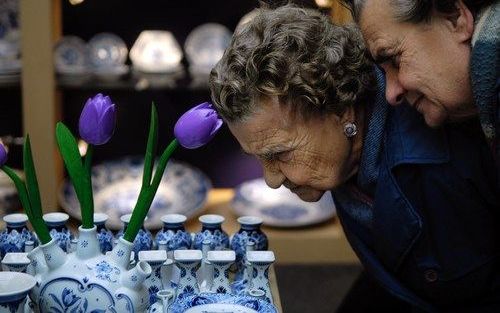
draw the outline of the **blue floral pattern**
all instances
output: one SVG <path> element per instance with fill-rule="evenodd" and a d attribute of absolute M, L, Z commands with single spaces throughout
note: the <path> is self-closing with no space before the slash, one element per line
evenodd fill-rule
<path fill-rule="evenodd" d="M 159 241 L 166 241 L 167 245 L 168 251 L 171 251 L 185 249 L 190 249 L 192 243 L 192 239 L 190 234 L 183 229 L 172 230 L 165 227 L 157 233 L 155 240 L 156 245 L 159 246 Z"/>
<path fill-rule="evenodd" d="M 190 308 L 201 305 L 216 303 L 220 303 L 235 304 L 250 308 L 260 313 L 277 313 L 276 308 L 271 304 L 264 300 L 263 300 L 248 296 L 234 296 L 229 294 L 217 293 L 215 294 L 205 293 L 181 297 L 176 299 L 169 308 L 171 313 L 180 313 L 184 312 Z"/>
<path fill-rule="evenodd" d="M 227 233 L 223 231 L 220 226 L 216 228 L 207 228 L 195 234 L 193 246 L 194 249 L 202 250 L 202 245 L 203 241 L 208 240 L 210 241 L 210 250 L 224 250 L 229 248 L 229 237 Z"/>
<path fill-rule="evenodd" d="M 105 280 L 112 282 L 117 282 L 120 274 L 121 273 L 120 269 L 112 265 L 106 261 L 103 260 L 101 261 L 95 265 L 94 269 L 95 273 L 95 276 L 100 279 Z"/>
<path fill-rule="evenodd" d="M 65 227 L 64 227 L 59 230 L 55 228 L 50 229 L 50 234 L 51 238 L 55 239 L 60 248 L 67 252 L 67 250 L 70 246 L 70 241 L 74 238 L 72 233 Z"/>
<path fill-rule="evenodd" d="M 22 229 L 17 228 L 9 230 L 8 228 L 0 233 L 0 255 L 3 259 L 6 253 L 13 252 L 24 252 L 25 248 L 25 241 L 34 241 L 37 246 L 38 241 L 32 232 L 31 232 L 26 228 L 23 227 Z"/>
<path fill-rule="evenodd" d="M 102 228 L 98 231 L 97 236 L 101 252 L 104 254 L 108 251 L 111 251 L 113 248 L 113 242 L 114 238 L 113 233 L 105 228 Z"/>

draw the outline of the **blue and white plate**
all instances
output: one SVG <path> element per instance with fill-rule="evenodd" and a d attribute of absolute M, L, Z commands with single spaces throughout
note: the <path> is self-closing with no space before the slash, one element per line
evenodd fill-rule
<path fill-rule="evenodd" d="M 92 178 L 95 212 L 106 213 L 109 217 L 107 224 L 109 228 L 117 230 L 122 227 L 120 216 L 131 212 L 136 203 L 142 181 L 143 157 L 126 157 L 118 160 L 105 162 L 92 168 Z M 161 216 L 172 213 L 177 213 L 185 215 L 189 218 L 203 210 L 211 184 L 210 180 L 200 170 L 182 162 L 171 160 L 167 166 L 154 200 L 149 211 L 145 226 L 150 229 L 158 229 L 162 227 Z M 72 185 L 68 179 L 63 182 L 59 195 L 60 203 L 64 210 L 74 218 L 81 219 L 80 206 Z"/>
<path fill-rule="evenodd" d="M 232 207 L 238 216 L 244 216 L 249 215 L 262 217 L 264 225 L 279 227 L 299 227 L 311 225 L 323 222 L 333 217 L 336 213 L 335 206 L 330 192 L 326 192 L 318 202 L 306 202 L 302 200 L 288 189 L 283 186 L 277 189 L 273 189 L 267 186 L 263 178 L 259 178 L 244 183 L 235 188 L 235 195 L 232 201 Z"/>
<path fill-rule="evenodd" d="M 91 38 L 88 43 L 90 55 L 90 61 L 94 68 L 99 68 L 101 71 L 108 68 L 114 68 L 118 66 L 121 66 L 126 62 L 128 54 L 128 50 L 124 41 L 117 35 L 110 33 L 99 33 Z"/>
<path fill-rule="evenodd" d="M 187 296 L 182 298 L 178 298 L 170 307 L 170 312 L 175 313 L 189 313 L 216 312 L 251 313 L 277 313 L 276 308 L 271 304 L 264 300 L 263 300 L 248 296 L 235 296 L 227 294 L 222 294 L 200 293 L 202 294 Z"/>

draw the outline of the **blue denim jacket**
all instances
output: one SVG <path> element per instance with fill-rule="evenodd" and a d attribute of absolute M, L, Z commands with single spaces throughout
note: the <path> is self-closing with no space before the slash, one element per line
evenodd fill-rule
<path fill-rule="evenodd" d="M 358 199 L 347 184 L 333 191 L 339 217 L 349 242 L 363 264 L 367 272 L 392 294 L 410 303 L 418 309 L 429 312 L 451 311 L 482 312 L 481 308 L 496 308 L 500 311 L 500 270 L 498 258 L 500 247 L 498 224 L 500 212 L 495 165 L 488 146 L 476 121 L 454 125 L 447 125 L 441 129 L 432 129 L 426 126 L 422 116 L 409 106 L 389 107 L 379 93 L 375 99 L 372 117 L 383 106 L 385 113 L 382 125 L 378 124 L 380 136 L 372 136 L 369 129 L 365 141 L 363 154 L 371 155 L 372 162 L 362 162 L 356 186 L 373 198 L 373 203 L 366 204 Z"/>

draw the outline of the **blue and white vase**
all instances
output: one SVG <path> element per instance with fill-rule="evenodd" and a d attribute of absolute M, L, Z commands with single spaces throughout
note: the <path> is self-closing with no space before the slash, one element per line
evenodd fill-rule
<path fill-rule="evenodd" d="M 36 237 L 32 232 L 28 230 L 27 225 L 28 218 L 26 214 L 17 213 L 5 215 L 3 218 L 7 226 L 6 230 L 2 231 L 0 234 L 0 255 L 2 259 L 6 253 L 13 252 L 25 252 L 25 245 L 26 241 L 33 241 L 37 245 L 38 241 Z"/>
<path fill-rule="evenodd" d="M 25 305 L 29 291 L 36 285 L 36 279 L 32 276 L 28 274 L 17 272 L 0 272 L 0 313 L 25 313 Z"/>
<path fill-rule="evenodd" d="M 66 252 L 70 249 L 71 240 L 75 238 L 73 235 L 66 225 L 66 224 L 69 219 L 69 215 L 65 213 L 59 212 L 54 212 L 50 213 L 43 214 L 43 218 L 49 230 L 50 236 L 55 239 L 58 245 Z"/>
<path fill-rule="evenodd" d="M 108 219 L 108 215 L 104 213 L 94 213 L 94 223 L 97 228 L 97 236 L 99 243 L 100 250 L 104 255 L 107 251 L 111 251 L 113 249 L 113 245 L 114 237 L 112 232 L 108 229 L 107 229 L 105 224 Z"/>
<path fill-rule="evenodd" d="M 240 224 L 240 228 L 237 233 L 234 234 L 231 240 L 231 250 L 234 250 L 236 254 L 236 264 L 238 272 L 241 272 L 245 266 L 244 262 L 244 258 L 246 251 L 247 243 L 250 241 L 254 242 L 253 250 L 259 251 L 268 249 L 268 239 L 266 235 L 262 231 L 260 227 L 263 222 L 262 218 L 255 216 L 242 216 L 237 219 L 238 223 Z"/>
<path fill-rule="evenodd" d="M 198 232 L 195 235 L 193 246 L 193 249 L 202 250 L 203 241 L 208 240 L 210 241 L 210 250 L 225 250 L 229 248 L 229 237 L 227 233 L 223 230 L 221 226 L 224 221 L 224 217 L 220 215 L 210 214 L 199 216 L 199 220 L 202 224 L 202 230 Z"/>
<path fill-rule="evenodd" d="M 135 260 L 138 260 L 139 251 L 153 250 L 153 237 L 150 231 L 145 229 L 143 225 L 137 235 L 134 241 L 133 246 L 133 251 L 135 256 Z M 126 214 L 119 217 L 123 223 L 123 229 L 119 231 L 116 235 L 116 239 L 122 237 L 127 227 L 129 222 L 130 222 L 131 214 Z"/>
<path fill-rule="evenodd" d="M 211 277 L 210 288 L 210 292 L 215 293 L 231 293 L 231 289 L 229 281 L 229 268 L 235 260 L 235 252 L 230 250 L 224 251 L 209 251 L 207 254 L 207 259 L 209 263 L 213 266 L 213 276 Z"/>
<path fill-rule="evenodd" d="M 200 292 L 199 287 L 197 280 L 197 272 L 200 266 L 200 263 L 202 259 L 202 250 L 174 250 L 174 259 L 176 265 L 180 271 L 180 275 L 179 280 L 176 292 L 178 299 L 192 294 L 196 294 Z"/>
<path fill-rule="evenodd" d="M 163 229 L 158 232 L 155 239 L 156 246 L 159 247 L 165 248 L 165 247 L 159 243 L 162 242 L 162 244 L 166 244 L 166 249 L 169 252 L 176 250 L 190 249 L 192 244 L 192 239 L 190 233 L 185 230 L 184 223 L 187 219 L 186 216 L 179 214 L 168 214 L 161 217 L 163 224 Z"/>

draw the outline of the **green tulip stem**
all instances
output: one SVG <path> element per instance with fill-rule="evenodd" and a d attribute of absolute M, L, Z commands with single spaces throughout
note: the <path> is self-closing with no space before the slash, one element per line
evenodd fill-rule
<path fill-rule="evenodd" d="M 152 182 L 148 186 L 143 185 L 140 192 L 136 206 L 135 206 L 128 226 L 124 234 L 123 238 L 129 242 L 134 242 L 135 238 L 137 235 L 143 224 L 158 188 L 162 177 L 170 157 L 179 145 L 177 139 L 174 139 L 163 152 L 157 165 Z"/>

